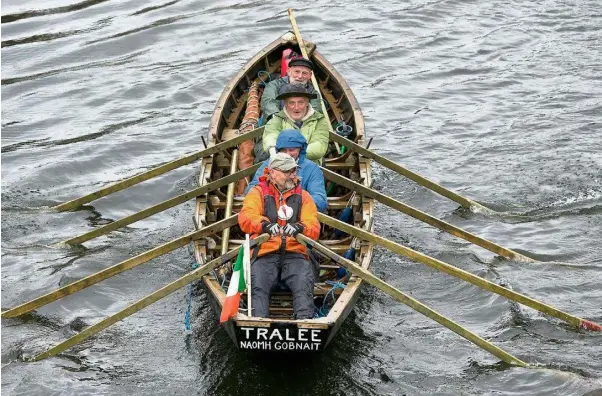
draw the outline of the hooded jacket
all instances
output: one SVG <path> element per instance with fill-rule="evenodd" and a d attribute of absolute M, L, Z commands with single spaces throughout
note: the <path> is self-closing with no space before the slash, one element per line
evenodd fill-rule
<path fill-rule="evenodd" d="M 306 158 L 313 161 L 320 161 L 324 156 L 328 148 L 329 138 L 328 120 L 321 113 L 317 112 L 310 108 L 310 113 L 302 122 L 300 127 L 292 120 L 288 116 L 284 109 L 274 115 L 270 121 L 265 126 L 262 143 L 264 151 L 268 153 L 270 147 L 275 147 L 277 139 L 281 131 L 287 129 L 298 129 L 307 141 Z"/>
<path fill-rule="evenodd" d="M 285 76 L 272 81 L 266 84 L 264 91 L 261 98 L 261 104 L 263 124 L 264 124 L 275 114 L 281 110 L 281 101 L 276 99 L 280 92 L 280 88 L 289 82 L 289 77 Z M 318 94 L 318 97 L 310 100 L 311 106 L 317 111 L 322 111 L 321 108 L 320 97 L 319 92 L 315 91 L 313 86 L 310 83 L 306 84 L 310 93 L 314 93 Z"/>
<path fill-rule="evenodd" d="M 293 129 L 288 129 L 280 132 L 276 141 L 275 147 L 277 151 L 284 148 L 301 148 L 297 162 L 298 165 L 297 176 L 301 183 L 301 188 L 309 193 L 313 199 L 318 211 L 325 212 L 327 208 L 327 197 L 325 189 L 325 182 L 323 174 L 319 167 L 313 162 L 306 159 L 306 154 L 307 142 L 299 130 Z M 258 184 L 260 178 L 263 174 L 269 162 L 268 158 L 257 171 L 253 179 L 245 190 L 245 194 L 248 194 L 252 187 Z"/>
<path fill-rule="evenodd" d="M 243 206 L 238 216 L 238 222 L 242 231 L 249 234 L 254 238 L 263 233 L 262 224 L 265 221 L 271 221 L 264 212 L 264 194 L 262 188 L 258 185 L 252 188 L 243 201 Z M 320 224 L 317 218 L 317 212 L 316 207 L 310 195 L 307 191 L 301 190 L 301 198 L 300 213 L 298 213 L 298 223 L 302 224 L 304 228 L 302 234 L 314 240 L 318 239 L 320 232 Z M 294 237 L 275 235 L 262 244 L 259 248 L 257 255 L 259 257 L 272 253 L 280 252 L 283 240 L 285 244 L 284 250 L 287 252 L 304 254 L 307 258 L 306 247 L 297 241 Z M 286 202 L 289 198 L 296 194 L 294 188 L 281 193 L 269 179 L 267 174 L 268 170 L 265 168 L 264 175 L 260 177 L 260 182 L 266 182 L 270 193 L 276 200 L 278 206 Z M 285 225 L 287 221 L 278 219 L 279 225 Z"/>

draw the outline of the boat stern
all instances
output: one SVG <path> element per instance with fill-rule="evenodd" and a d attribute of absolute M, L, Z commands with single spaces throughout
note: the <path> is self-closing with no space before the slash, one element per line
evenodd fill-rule
<path fill-rule="evenodd" d="M 258 318 L 251 320 L 236 320 L 232 323 L 234 340 L 238 348 L 251 351 L 288 352 L 319 352 L 324 350 L 331 337 L 329 336 L 334 324 L 325 319 L 269 321 Z"/>

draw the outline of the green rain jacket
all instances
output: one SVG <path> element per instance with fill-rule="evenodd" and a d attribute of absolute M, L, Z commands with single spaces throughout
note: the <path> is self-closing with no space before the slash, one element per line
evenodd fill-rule
<path fill-rule="evenodd" d="M 295 129 L 300 130 L 302 135 L 307 141 L 308 145 L 306 149 L 306 158 L 319 163 L 326 153 L 328 146 L 329 138 L 328 121 L 322 114 L 316 111 L 303 121 L 301 127 L 298 127 L 296 123 L 287 116 L 284 109 L 275 114 L 265 126 L 263 137 L 263 150 L 268 153 L 270 147 L 274 147 L 279 134 L 282 130 L 289 129 Z"/>

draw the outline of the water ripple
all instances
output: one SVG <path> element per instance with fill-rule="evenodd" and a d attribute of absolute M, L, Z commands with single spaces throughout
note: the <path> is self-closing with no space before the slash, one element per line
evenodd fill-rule
<path fill-rule="evenodd" d="M 319 48 L 351 86 L 366 117 L 366 134 L 373 139 L 372 150 L 498 212 L 472 212 L 373 162 L 374 186 L 384 193 L 478 235 L 543 261 L 530 264 L 507 260 L 377 203 L 375 225 L 378 234 L 566 311 L 594 321 L 602 321 L 602 294 L 597 281 L 602 267 L 602 209 L 600 137 L 602 16 L 597 0 L 530 2 L 417 0 L 377 3 L 319 0 L 295 10 L 300 31 Z M 47 208 L 199 149 L 217 98 L 229 80 L 251 56 L 291 27 L 283 4 L 272 2 L 165 0 L 119 2 L 55 0 L 42 6 L 31 0 L 2 2 L 2 307 L 11 307 L 189 232 L 194 203 L 187 203 L 76 248 L 58 249 L 50 245 L 194 188 L 199 164 L 192 164 L 72 212 L 56 213 Z M 195 285 L 192 305 L 193 335 L 184 335 L 182 322 L 189 291 L 183 289 L 51 360 L 33 364 L 23 361 L 183 275 L 194 258 L 183 248 L 15 320 L 2 320 L 2 394 L 151 394 L 280 395 L 356 394 L 367 395 L 592 394 L 602 387 L 600 335 L 583 331 L 378 247 L 373 262 L 374 274 L 520 358 L 539 365 L 539 370 L 513 368 L 369 285 L 364 288 L 353 312 L 325 353 L 308 358 L 255 357 L 236 350 L 214 317 L 204 293 Z"/>
<path fill-rule="evenodd" d="M 109 0 L 87 0 L 82 2 L 61 7 L 47 9 L 37 10 L 33 10 L 25 12 L 19 13 L 14 14 L 2 15 L 1 19 L 1 23 L 9 23 L 17 21 L 23 19 L 27 19 L 47 15 L 67 13 L 80 10 L 85 9 L 105 2 Z"/>

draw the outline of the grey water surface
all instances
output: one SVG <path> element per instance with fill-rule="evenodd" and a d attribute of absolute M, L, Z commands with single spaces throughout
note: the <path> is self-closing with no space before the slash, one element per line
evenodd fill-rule
<path fill-rule="evenodd" d="M 304 37 L 316 43 L 353 89 L 366 117 L 366 132 L 375 151 L 432 180 L 497 210 L 495 214 L 469 212 L 375 163 L 374 188 L 476 234 L 542 261 L 534 264 L 507 261 L 380 204 L 376 205 L 376 233 L 585 319 L 602 322 L 602 13 L 599 0 L 481 1 L 454 0 L 269 2 L 169 0 L 3 0 L 1 13 L 2 175 L 2 309 L 10 308 L 193 230 L 193 203 L 179 206 L 73 249 L 58 249 L 51 245 L 196 187 L 196 163 L 70 212 L 53 214 L 47 208 L 201 148 L 215 102 L 229 80 L 249 58 L 290 27 L 285 7 L 293 6 Z M 512 367 L 372 287 L 365 288 L 356 308 L 328 349 L 318 356 L 283 359 L 250 355 L 236 350 L 217 322 L 202 291 L 192 301 L 192 336 L 185 336 L 183 321 L 189 289 L 182 289 L 59 356 L 36 363 L 23 362 L 186 273 L 194 258 L 185 247 L 18 319 L 2 319 L 2 394 L 7 395 L 589 395 L 602 394 L 602 334 L 577 329 L 378 247 L 372 269 L 381 278 L 523 360 L 541 365 L 538 369 Z"/>

